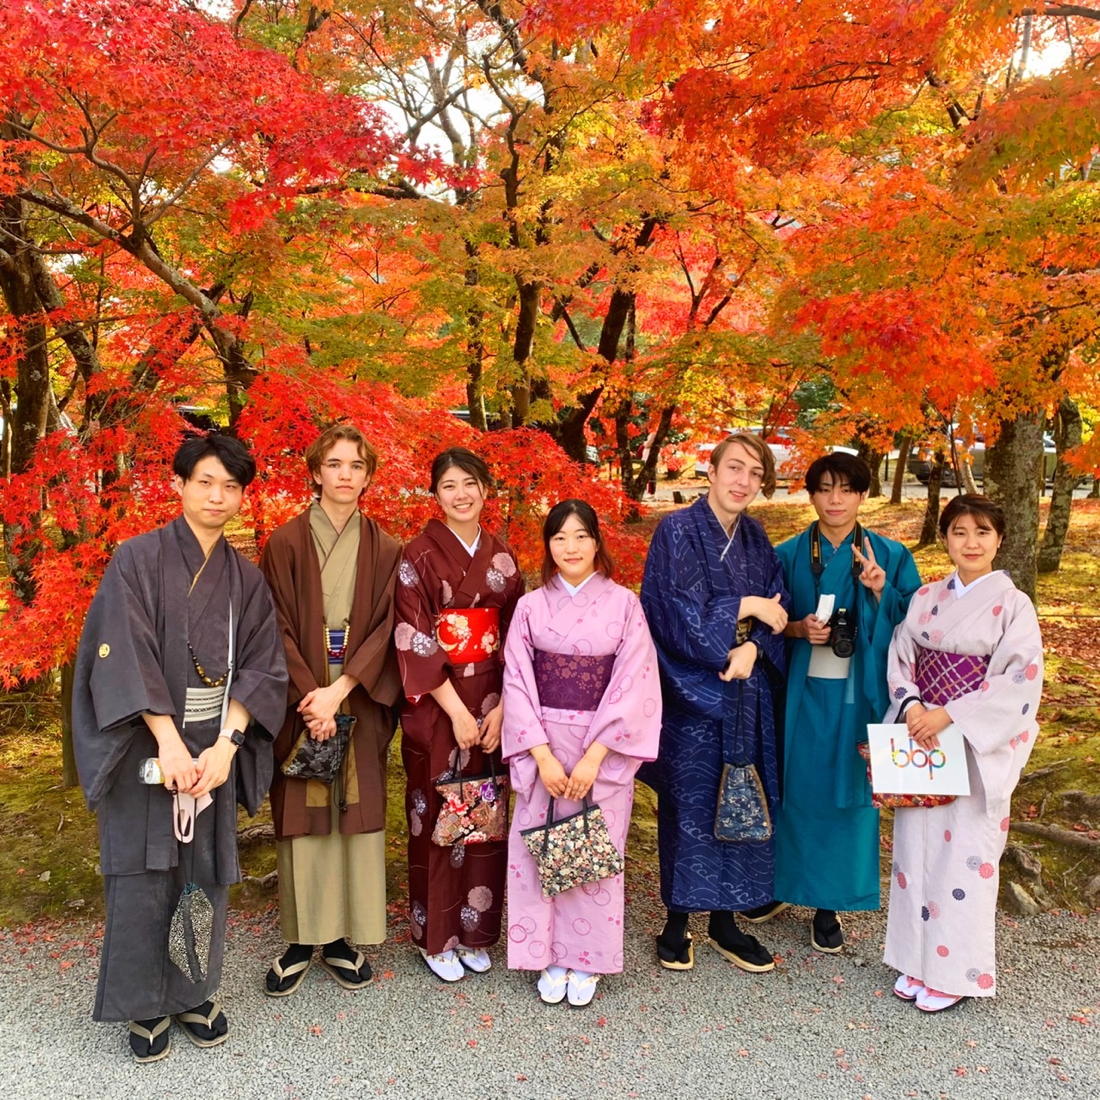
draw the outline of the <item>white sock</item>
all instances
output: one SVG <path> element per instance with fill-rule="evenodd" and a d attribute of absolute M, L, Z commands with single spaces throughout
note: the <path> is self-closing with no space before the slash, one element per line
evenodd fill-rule
<path fill-rule="evenodd" d="M 550 978 L 556 980 L 564 977 L 567 973 L 567 968 L 554 964 L 546 966 L 545 970 Z"/>
<path fill-rule="evenodd" d="M 582 983 L 591 977 L 591 974 L 574 968 L 573 970 L 573 974 L 578 983 Z"/>

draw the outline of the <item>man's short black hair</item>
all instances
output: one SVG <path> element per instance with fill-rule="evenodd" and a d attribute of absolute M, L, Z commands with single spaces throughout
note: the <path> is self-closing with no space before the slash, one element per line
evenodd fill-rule
<path fill-rule="evenodd" d="M 807 490 L 811 495 L 819 491 L 821 480 L 824 474 L 831 474 L 833 483 L 842 482 L 847 483 L 853 491 L 862 494 L 870 489 L 871 472 L 867 463 L 857 455 L 851 455 L 844 452 L 835 452 L 820 456 L 810 465 L 805 478 Z"/>
<path fill-rule="evenodd" d="M 198 462 L 207 457 L 216 457 L 234 479 L 238 481 L 243 488 L 248 486 L 256 476 L 257 467 L 254 459 L 246 446 L 236 438 L 217 432 L 212 432 L 205 436 L 193 436 L 185 440 L 176 452 L 173 462 L 173 472 L 185 482 L 190 479 Z"/>

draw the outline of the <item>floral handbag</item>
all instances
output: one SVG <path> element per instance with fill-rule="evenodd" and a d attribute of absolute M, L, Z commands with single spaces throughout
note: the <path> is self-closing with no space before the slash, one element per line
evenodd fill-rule
<path fill-rule="evenodd" d="M 355 716 L 338 712 L 335 716 L 336 730 L 334 735 L 322 741 L 314 739 L 307 727 L 299 736 L 286 760 L 281 764 L 281 771 L 286 777 L 304 779 L 315 779 L 325 783 L 333 783 L 339 775 L 356 721 Z"/>
<path fill-rule="evenodd" d="M 889 808 L 893 809 L 904 808 L 932 808 L 948 804 L 956 800 L 956 795 L 906 794 L 875 793 L 872 789 L 871 802 L 873 807 L 878 809 Z M 856 747 L 859 754 L 866 762 L 868 783 L 872 783 L 871 753 L 867 742 L 859 742 Z"/>
<path fill-rule="evenodd" d="M 520 835 L 536 862 L 544 896 L 551 897 L 577 886 L 618 875 L 624 870 L 624 858 L 612 840 L 600 807 L 591 805 L 586 797 L 582 801 L 582 809 L 576 813 L 554 821 L 554 799 L 550 798 L 545 824 L 522 830 Z"/>
<path fill-rule="evenodd" d="M 490 773 L 477 776 L 463 776 L 460 771 L 453 778 L 439 780 L 434 784 L 443 801 L 431 838 L 433 843 L 444 847 L 501 841 L 505 839 L 507 830 L 508 780 L 506 774 L 497 775 L 490 755 L 489 759 Z"/>

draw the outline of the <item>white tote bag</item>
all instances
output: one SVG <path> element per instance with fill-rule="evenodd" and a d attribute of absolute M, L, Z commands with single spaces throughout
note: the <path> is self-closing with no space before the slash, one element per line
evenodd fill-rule
<path fill-rule="evenodd" d="M 922 748 L 910 737 L 905 723 L 867 725 L 872 777 L 872 790 L 877 794 L 966 795 L 971 792 L 963 736 L 953 723 L 939 733 L 939 747 L 930 751 Z"/>

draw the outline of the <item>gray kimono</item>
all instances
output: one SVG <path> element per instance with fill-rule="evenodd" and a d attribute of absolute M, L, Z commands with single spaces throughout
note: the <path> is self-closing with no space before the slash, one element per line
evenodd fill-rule
<path fill-rule="evenodd" d="M 228 885 L 240 879 L 236 841 L 237 801 L 254 814 L 268 790 L 273 769 L 271 740 L 284 718 L 287 680 L 284 655 L 271 596 L 258 570 L 221 539 L 207 559 L 182 516 L 164 527 L 123 543 L 112 558 L 89 611 L 78 652 L 73 701 L 73 739 L 79 773 L 89 807 L 97 812 L 107 904 L 107 919 L 94 1015 L 97 1020 L 147 1019 L 192 1009 L 210 998 L 220 984 Z M 171 714 L 194 757 L 214 742 L 221 728 L 221 715 L 195 665 L 201 664 L 208 679 L 217 681 L 228 669 L 232 616 L 233 668 L 228 694 L 247 709 L 253 720 L 226 784 L 212 791 L 213 803 L 196 817 L 193 842 L 182 845 L 173 834 L 173 799 L 163 786 L 139 783 L 139 761 L 157 755 L 157 745 L 141 714 Z M 214 905 L 214 933 L 205 980 L 196 984 L 168 958 L 168 928 L 182 888 L 190 880 L 203 888 Z"/>

